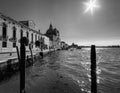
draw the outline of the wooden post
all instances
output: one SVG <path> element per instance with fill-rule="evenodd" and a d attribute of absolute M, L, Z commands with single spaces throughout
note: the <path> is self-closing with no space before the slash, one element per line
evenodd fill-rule
<path fill-rule="evenodd" d="M 20 61 L 20 93 L 25 93 L 25 62 L 26 54 L 25 43 L 24 38 L 21 38 L 21 42 L 19 43 L 21 43 L 20 50 L 20 58 L 21 56 Z"/>
<path fill-rule="evenodd" d="M 41 50 L 40 55 L 43 59 L 43 42 L 41 42 Z"/>
<path fill-rule="evenodd" d="M 18 46 L 16 46 L 16 49 L 19 62 L 20 62 L 20 58 Z"/>
<path fill-rule="evenodd" d="M 29 43 L 29 47 L 31 55 L 32 61 L 32 66 L 34 61 L 34 60 L 32 51 L 31 46 Z"/>
<path fill-rule="evenodd" d="M 20 56 L 18 46 L 16 46 L 16 48 L 18 59 L 18 65 L 20 66 Z M 18 68 L 20 71 L 20 67 Z"/>
<path fill-rule="evenodd" d="M 97 93 L 97 82 L 96 69 L 96 52 L 95 45 L 92 45 L 91 48 L 91 93 Z"/>
<path fill-rule="evenodd" d="M 2 71 L 1 62 L 0 65 L 0 81 L 1 81 L 3 77 L 2 75 Z"/>
<path fill-rule="evenodd" d="M 11 75 L 12 73 L 11 74 L 12 70 L 12 60 L 8 60 L 7 63 L 7 71 L 8 75 Z"/>
<path fill-rule="evenodd" d="M 40 55 L 43 59 L 43 38 L 41 36 L 41 40 L 40 42 L 41 50 Z"/>

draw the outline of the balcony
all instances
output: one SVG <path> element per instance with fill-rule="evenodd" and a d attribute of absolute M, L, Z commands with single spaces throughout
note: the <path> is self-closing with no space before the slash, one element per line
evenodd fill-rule
<path fill-rule="evenodd" d="M 6 42 L 8 40 L 8 36 L 0 36 L 0 41 L 2 41 Z"/>
<path fill-rule="evenodd" d="M 17 42 L 17 38 L 15 37 L 13 37 L 8 39 L 10 40 L 8 41 L 13 42 Z"/>

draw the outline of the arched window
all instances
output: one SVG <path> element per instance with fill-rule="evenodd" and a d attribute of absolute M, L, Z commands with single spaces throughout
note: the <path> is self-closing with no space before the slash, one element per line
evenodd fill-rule
<path fill-rule="evenodd" d="M 3 42 L 2 43 L 2 47 L 7 47 L 7 26 L 4 22 L 3 24 L 2 31 Z"/>

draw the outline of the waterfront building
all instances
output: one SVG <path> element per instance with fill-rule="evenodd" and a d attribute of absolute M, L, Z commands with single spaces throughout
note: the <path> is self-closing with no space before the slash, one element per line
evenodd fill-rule
<path fill-rule="evenodd" d="M 32 29 L 35 29 L 35 24 L 33 20 L 28 20 L 24 21 L 18 21 L 21 23 L 27 26 Z"/>
<path fill-rule="evenodd" d="M 51 48 L 56 50 L 59 49 L 60 49 L 60 35 L 59 31 L 55 28 L 54 29 L 51 23 L 48 30 L 47 30 L 45 35 L 48 37 L 49 37 L 50 41 L 50 46 Z"/>
<path fill-rule="evenodd" d="M 55 49 L 60 49 L 60 33 L 59 32 L 55 27 L 53 31 L 55 35 L 53 35 L 53 37 L 54 45 Z"/>
<path fill-rule="evenodd" d="M 43 50 L 48 51 L 49 51 L 49 44 L 50 46 L 49 38 L 47 36 L 43 35 L 42 37 L 43 41 Z"/>
<path fill-rule="evenodd" d="M 69 45 L 63 41 L 60 42 L 61 49 L 67 49 Z"/>
<path fill-rule="evenodd" d="M 32 21 L 19 21 L 19 22 L 15 20 L 14 19 L 2 14 L 1 12 L 0 15 L 0 53 L 9 52 L 16 52 L 16 46 L 20 47 L 20 41 L 21 37 L 27 37 L 29 41 L 29 44 L 31 44 L 33 52 L 34 51 L 37 49 L 38 49 L 35 45 L 35 41 L 40 40 L 40 37 L 44 37 L 46 45 L 47 43 L 48 45 L 47 45 L 49 48 L 48 40 L 48 38 L 42 34 L 41 35 L 40 31 L 36 31 L 35 28 L 35 23 Z M 29 51 L 29 47 L 27 45 L 26 50 Z"/>

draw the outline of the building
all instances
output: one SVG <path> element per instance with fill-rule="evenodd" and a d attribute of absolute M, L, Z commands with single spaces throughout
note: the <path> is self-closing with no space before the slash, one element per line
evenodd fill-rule
<path fill-rule="evenodd" d="M 54 29 L 51 23 L 49 27 L 49 28 L 46 32 L 45 34 L 48 38 L 49 36 L 50 42 L 50 48 L 52 49 L 56 49 L 54 50 L 60 49 L 60 35 L 59 31 L 55 28 Z"/>
<path fill-rule="evenodd" d="M 18 21 L 21 23 L 27 26 L 32 29 L 35 29 L 35 25 L 34 21 L 30 20 L 25 20 L 27 21 Z"/>
<path fill-rule="evenodd" d="M 48 38 L 42 34 L 41 35 L 40 31 L 36 31 L 35 28 L 35 23 L 32 21 L 19 21 L 19 22 L 9 17 L 4 15 L 1 12 L 0 15 L 0 53 L 9 52 L 16 52 L 16 46 L 20 47 L 20 41 L 21 37 L 27 37 L 29 40 L 29 44 L 31 44 L 33 52 L 34 51 L 37 49 L 39 49 L 35 46 L 35 42 L 38 40 L 40 40 L 40 37 L 44 37 L 45 41 L 46 44 L 48 44 Z M 26 50 L 29 51 L 29 47 L 27 45 Z M 50 45 L 47 45 L 48 46 Z"/>
<path fill-rule="evenodd" d="M 68 48 L 70 46 L 68 44 L 63 41 L 60 42 L 61 46 L 61 50 L 62 48 L 63 50 Z"/>
<path fill-rule="evenodd" d="M 49 38 L 44 35 L 42 36 L 43 42 L 43 50 L 49 51 L 49 44 L 50 46 Z"/>

